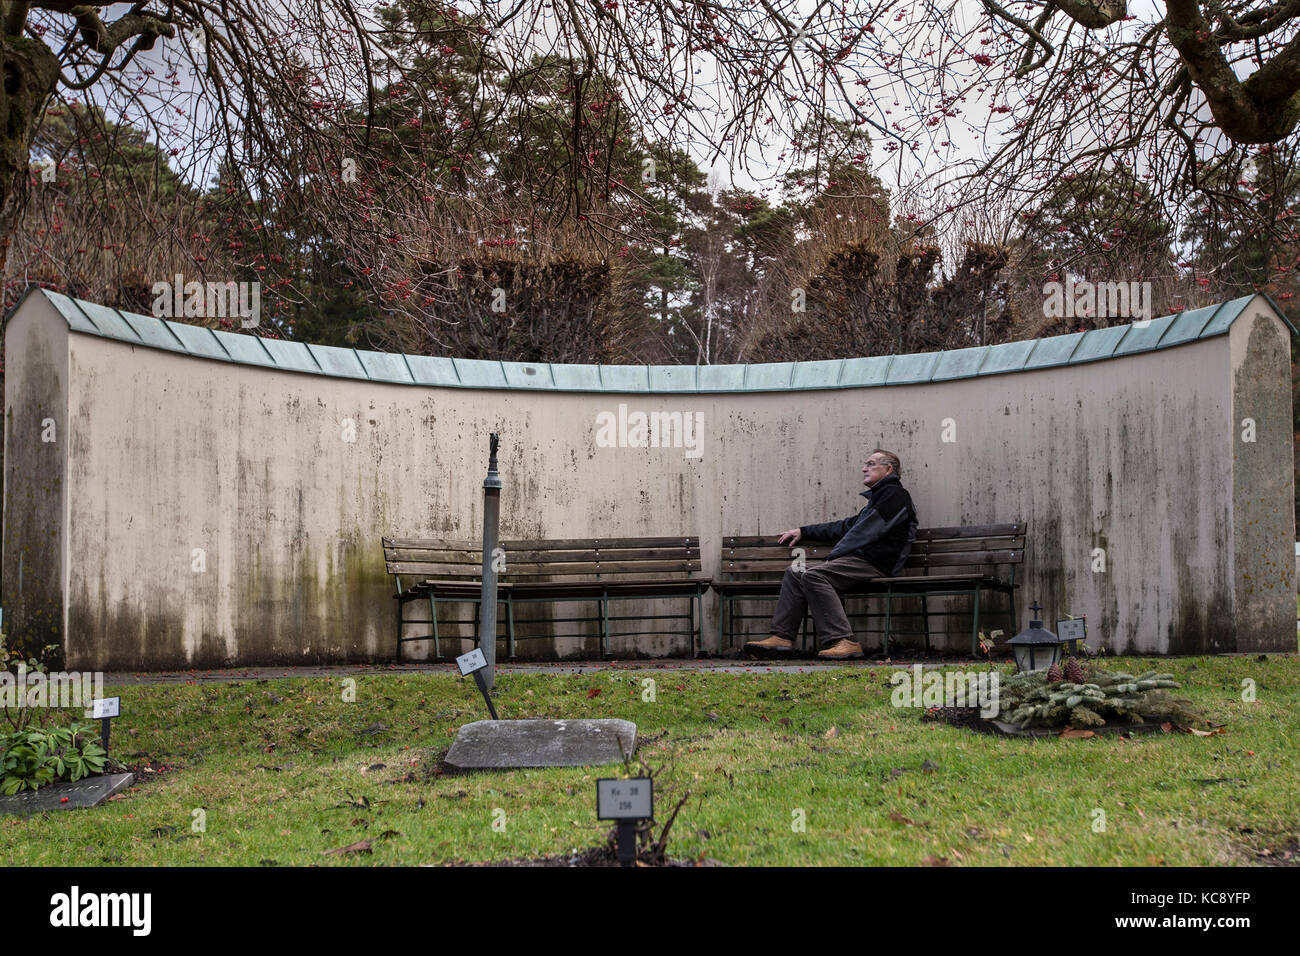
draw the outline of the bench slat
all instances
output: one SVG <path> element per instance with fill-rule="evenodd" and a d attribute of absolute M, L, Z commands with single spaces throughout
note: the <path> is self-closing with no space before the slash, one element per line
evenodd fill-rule
<path fill-rule="evenodd" d="M 657 546 L 699 547 L 699 537 L 676 536 L 674 537 L 654 537 L 589 539 L 554 539 L 532 540 L 523 539 L 507 540 L 500 543 L 507 550 L 584 550 L 614 548 L 642 549 Z"/>
<path fill-rule="evenodd" d="M 931 587 L 936 584 L 941 584 L 949 582 L 961 582 L 973 580 L 982 580 L 997 583 L 1002 583 L 998 576 L 988 573 L 970 573 L 964 574 L 920 575 L 877 579 L 882 583 L 888 583 L 896 586 L 905 585 L 914 585 L 918 587 Z"/>
<path fill-rule="evenodd" d="M 477 596 L 481 591 L 481 582 L 478 578 L 461 580 L 441 578 L 432 580 L 423 580 L 416 587 L 423 589 L 433 588 L 441 592 L 471 592 Z M 513 586 L 508 582 L 498 581 L 498 591 L 508 590 Z"/>
<path fill-rule="evenodd" d="M 922 566 L 929 567 L 992 564 L 1018 564 L 1023 562 L 1024 550 L 998 550 L 994 551 L 966 552 L 950 554 L 941 553 L 919 556 L 915 561 L 910 557 L 907 563 L 907 567 Z"/>
<path fill-rule="evenodd" d="M 1024 534 L 1027 529 L 1026 525 L 1019 523 L 976 526 L 964 526 L 918 529 L 917 539 L 931 539 L 1004 536 Z"/>
<path fill-rule="evenodd" d="M 389 574 L 412 574 L 462 576 L 477 576 L 481 570 L 481 562 L 473 564 L 449 564 L 438 562 L 397 561 L 387 561 L 386 565 Z M 472 571 L 477 567 L 479 571 Z"/>
<path fill-rule="evenodd" d="M 760 547 L 755 546 L 731 548 L 725 547 L 721 550 L 724 559 L 741 559 L 758 558 L 774 560 L 783 557 L 787 560 L 792 560 L 794 555 L 788 546 L 780 545 Z M 805 558 L 824 556 L 832 550 L 832 546 L 824 545 L 808 546 L 801 543 L 795 546 L 805 551 Z"/>
<path fill-rule="evenodd" d="M 783 574 L 784 570 L 791 566 L 791 559 L 787 557 L 783 559 L 767 561 L 752 560 L 742 561 L 733 561 L 724 558 L 721 565 L 722 570 L 728 572 L 769 572 L 775 575 Z M 821 562 L 809 562 L 807 566 L 811 568 L 820 564 Z"/>
<path fill-rule="evenodd" d="M 457 566 L 469 566 L 481 564 L 481 552 L 450 552 L 421 549 L 401 548 L 390 548 L 385 550 L 385 559 L 390 562 L 436 563 Z"/>
<path fill-rule="evenodd" d="M 730 548 L 775 547 L 789 548 L 791 545 L 780 545 L 775 535 L 758 536 L 725 536 L 721 539 L 724 551 Z M 832 547 L 834 543 L 818 539 L 805 538 L 800 540 L 795 546 L 806 547 L 811 544 L 819 546 Z"/>
<path fill-rule="evenodd" d="M 703 577 L 687 578 L 630 580 L 618 582 L 583 581 L 515 583 L 511 586 L 512 594 L 525 597 L 551 594 L 562 595 L 600 595 L 607 592 L 613 597 L 629 594 L 676 593 L 692 589 L 697 585 L 707 586 L 711 579 Z"/>
<path fill-rule="evenodd" d="M 578 562 L 629 560 L 643 560 L 700 559 L 702 550 L 698 547 L 677 547 L 570 550 L 506 550 L 507 562 L 534 562 L 538 563 L 555 562 L 569 563 Z"/>
<path fill-rule="evenodd" d="M 913 543 L 912 552 L 915 554 L 1005 550 L 1016 550 L 1024 547 L 1025 537 L 1021 536 L 996 536 L 980 538 L 934 540 L 918 540 Z"/>
<path fill-rule="evenodd" d="M 683 559 L 597 562 L 511 562 L 508 553 L 506 567 L 502 573 L 503 577 L 512 578 L 522 575 L 565 575 L 588 574 L 663 572 L 680 571 L 701 571 L 701 562 L 697 559 L 692 561 Z"/>
<path fill-rule="evenodd" d="M 382 541 L 384 548 L 404 548 L 431 549 L 453 551 L 476 551 L 481 550 L 481 543 L 448 539 L 439 539 L 383 536 Z"/>

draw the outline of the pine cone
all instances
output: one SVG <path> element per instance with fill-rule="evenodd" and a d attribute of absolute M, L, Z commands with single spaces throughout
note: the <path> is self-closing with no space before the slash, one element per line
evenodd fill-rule
<path fill-rule="evenodd" d="M 1064 680 L 1064 675 L 1061 668 L 1058 664 L 1054 663 L 1047 669 L 1047 683 L 1056 683 Z"/>
<path fill-rule="evenodd" d="M 1071 656 L 1067 660 L 1064 667 L 1064 676 L 1070 681 L 1077 684 L 1087 683 L 1087 676 L 1084 667 L 1075 657 Z"/>

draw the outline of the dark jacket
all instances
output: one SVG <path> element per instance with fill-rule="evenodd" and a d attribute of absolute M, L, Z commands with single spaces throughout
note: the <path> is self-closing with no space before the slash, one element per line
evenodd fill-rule
<path fill-rule="evenodd" d="M 918 520 L 910 494 L 902 487 L 899 477 L 891 474 L 861 494 L 869 500 L 858 515 L 840 520 L 800 527 L 802 538 L 813 540 L 833 540 L 837 542 L 829 555 L 830 559 L 851 554 L 859 556 L 887 575 L 894 576 L 901 574 L 916 535 Z"/>

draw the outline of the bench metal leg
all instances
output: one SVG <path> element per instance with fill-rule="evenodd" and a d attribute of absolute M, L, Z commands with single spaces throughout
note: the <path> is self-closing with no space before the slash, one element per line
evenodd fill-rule
<path fill-rule="evenodd" d="M 976 586 L 973 592 L 974 600 L 971 653 L 973 658 L 978 656 L 979 617 L 981 588 Z"/>
<path fill-rule="evenodd" d="M 515 661 L 515 634 L 513 614 L 513 601 L 508 595 L 505 600 L 507 615 L 507 650 L 508 660 Z"/>
<path fill-rule="evenodd" d="M 687 598 L 688 604 L 688 614 L 689 638 L 691 649 L 690 657 L 694 657 L 695 636 L 694 631 L 694 602 L 693 598 Z"/>
<path fill-rule="evenodd" d="M 921 597 L 923 606 L 923 625 L 925 629 L 924 642 L 926 653 L 929 654 L 931 649 L 930 644 L 930 628 L 928 610 L 928 595 L 923 593 Z"/>
<path fill-rule="evenodd" d="M 728 631 L 725 635 L 726 642 L 724 645 L 724 618 L 726 615 L 730 601 L 726 596 L 720 594 L 718 605 L 718 622 L 717 627 L 719 652 L 729 649 L 731 645 L 731 636 Z"/>
<path fill-rule="evenodd" d="M 702 603 L 698 588 L 696 593 L 692 598 L 688 599 L 690 606 L 690 641 L 691 645 L 690 654 L 692 660 L 696 657 L 697 647 L 695 624 L 696 615 L 698 612 L 700 624 L 700 644 L 702 644 L 702 634 L 703 624 Z"/>
<path fill-rule="evenodd" d="M 696 605 L 699 624 L 698 625 L 699 629 L 698 634 L 699 649 L 703 651 L 703 634 L 705 623 L 705 619 L 703 611 L 703 591 L 697 591 L 696 600 Z"/>
<path fill-rule="evenodd" d="M 436 603 L 436 595 L 431 592 L 430 597 L 431 619 L 435 653 L 435 661 L 441 660 L 440 645 L 440 641 L 437 618 Z"/>
<path fill-rule="evenodd" d="M 892 585 L 886 591 L 885 625 L 883 645 L 885 656 L 889 657 L 889 652 L 892 624 Z"/>
<path fill-rule="evenodd" d="M 403 612 L 403 607 L 405 602 L 399 592 L 396 600 L 397 606 L 397 639 L 396 658 L 398 664 L 402 663 Z"/>
<path fill-rule="evenodd" d="M 1014 564 L 1010 567 L 1010 575 L 1009 582 L 1010 586 L 1009 593 L 1009 603 L 1011 618 L 1010 628 L 1007 632 L 1008 636 L 1018 634 L 1019 622 L 1016 606 L 1015 594 L 1016 590 L 1015 581 L 1015 572 L 1016 568 Z"/>
<path fill-rule="evenodd" d="M 601 620 L 600 647 L 601 659 L 608 659 L 608 594 L 603 589 L 601 599 Z"/>

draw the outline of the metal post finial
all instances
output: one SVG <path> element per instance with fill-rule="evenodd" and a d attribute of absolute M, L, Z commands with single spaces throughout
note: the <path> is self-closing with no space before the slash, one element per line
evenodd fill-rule
<path fill-rule="evenodd" d="M 1030 609 L 1033 613 L 1030 623 L 1030 628 L 1041 628 L 1042 622 L 1040 612 L 1042 609 L 1036 600 L 1034 604 L 1030 606 Z"/>

